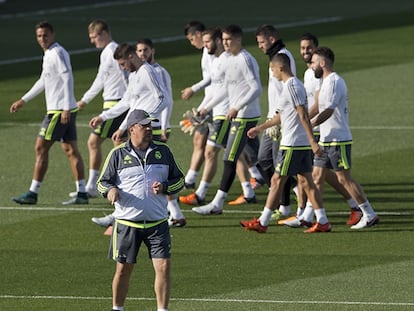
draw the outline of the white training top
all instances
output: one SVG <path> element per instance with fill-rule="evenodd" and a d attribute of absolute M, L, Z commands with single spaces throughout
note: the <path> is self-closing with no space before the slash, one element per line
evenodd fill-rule
<path fill-rule="evenodd" d="M 332 72 L 329 76 L 323 79 L 319 94 L 319 113 L 323 112 L 326 109 L 334 109 L 333 114 L 324 122 L 320 124 L 320 142 L 325 143 L 335 142 L 352 141 L 352 135 L 349 127 L 348 102 L 347 87 L 345 81 L 336 72 Z"/>
<path fill-rule="evenodd" d="M 165 93 L 164 92 L 165 97 L 164 98 L 166 107 L 162 112 L 160 117 L 161 129 L 165 130 L 171 127 L 170 124 L 170 120 L 172 112 L 173 105 L 172 84 L 170 75 L 166 69 L 157 63 L 154 63 L 153 66 L 160 77 L 160 81 L 162 82 L 162 88 L 164 89 Z"/>
<path fill-rule="evenodd" d="M 102 96 L 104 101 L 118 100 L 121 99 L 126 90 L 128 75 L 126 71 L 122 70 L 117 61 L 113 58 L 114 52 L 118 45 L 116 42 L 112 41 L 103 49 L 100 55 L 100 62 L 97 75 L 90 88 L 86 91 L 81 100 L 86 103 L 88 103 L 99 93 L 103 90 Z"/>
<path fill-rule="evenodd" d="M 309 68 L 305 71 L 304 76 L 304 84 L 306 91 L 308 103 L 308 109 L 310 110 L 315 103 L 315 96 L 316 92 L 320 90 L 320 85 L 321 87 L 322 80 L 315 77 L 314 71 L 310 68 Z M 319 131 L 319 126 L 313 127 L 313 131 Z"/>
<path fill-rule="evenodd" d="M 280 114 L 281 121 L 281 125 L 283 129 L 283 133 L 280 145 L 283 146 L 297 147 L 302 146 L 310 146 L 306 133 L 295 107 L 304 106 L 307 110 L 307 102 L 306 91 L 302 82 L 296 77 L 292 77 L 283 83 L 283 89 L 280 98 L 278 110 Z"/>
<path fill-rule="evenodd" d="M 71 110 L 77 108 L 76 101 L 74 95 L 74 84 L 69 54 L 67 52 L 61 45 L 55 42 L 44 52 L 42 70 L 40 77 L 26 94 L 22 98 L 26 103 L 38 95 L 43 91 L 45 91 L 45 95 L 47 111 L 66 110 Z"/>
<path fill-rule="evenodd" d="M 225 81 L 230 103 L 230 109 L 234 108 L 238 111 L 237 118 L 255 118 L 261 116 L 259 97 L 262 91 L 261 83 L 259 73 L 259 68 L 256 60 L 247 50 L 243 49 L 236 55 L 230 55 L 228 58 L 228 63 L 226 69 Z"/>
<path fill-rule="evenodd" d="M 282 82 L 277 80 L 274 76 L 271 69 L 269 68 L 268 94 L 268 111 L 267 118 L 269 119 L 273 118 L 274 115 L 277 110 L 277 102 L 279 98 L 283 88 Z M 291 70 L 294 76 L 296 76 L 296 67 L 294 58 L 290 51 L 283 47 L 277 54 L 285 54 L 289 57 Z"/>
<path fill-rule="evenodd" d="M 220 57 L 214 57 L 211 67 L 211 89 L 209 93 L 205 97 L 203 101 L 203 108 L 209 111 L 212 110 L 213 117 L 216 116 L 226 116 L 229 108 L 229 100 L 227 95 L 227 91 L 225 85 L 225 78 L 226 68 L 229 56 L 231 56 L 226 52 L 224 52 L 218 56 Z M 216 94 L 223 94 L 223 97 L 219 100 L 215 102 L 213 99 Z"/>
<path fill-rule="evenodd" d="M 166 107 L 165 100 L 164 90 L 159 76 L 156 72 L 154 67 L 145 61 L 136 71 L 130 73 L 128 87 L 121 100 L 113 107 L 108 110 L 104 111 L 99 115 L 103 120 L 112 119 L 120 115 L 127 110 L 130 109 L 130 111 L 137 109 L 141 109 L 146 111 L 153 117 L 160 119 L 162 110 Z M 125 131 L 127 128 L 127 116 L 119 128 L 120 129 Z M 160 126 L 160 122 L 153 122 L 153 126 Z"/>
<path fill-rule="evenodd" d="M 207 49 L 203 47 L 203 51 L 201 61 L 202 76 L 202 80 L 191 86 L 191 88 L 193 92 L 197 92 L 202 89 L 206 90 L 204 91 L 206 96 L 209 91 L 209 86 L 211 82 L 211 64 L 214 58 L 214 55 L 209 54 Z"/>

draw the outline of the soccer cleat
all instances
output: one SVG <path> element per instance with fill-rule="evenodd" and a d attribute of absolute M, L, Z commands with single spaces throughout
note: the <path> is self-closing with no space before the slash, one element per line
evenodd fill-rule
<path fill-rule="evenodd" d="M 94 223 L 98 225 L 106 228 L 110 226 L 114 223 L 115 218 L 112 214 L 101 217 L 92 217 L 91 220 Z"/>
<path fill-rule="evenodd" d="M 295 216 L 293 216 L 289 218 L 285 220 L 284 219 L 283 225 L 294 228 L 305 227 L 311 227 L 313 226 L 312 222 L 309 222 L 304 220 L 300 220 Z"/>
<path fill-rule="evenodd" d="M 38 197 L 37 193 L 31 192 L 33 191 L 29 191 L 27 192 L 26 192 L 17 197 L 13 197 L 12 200 L 17 203 L 22 204 L 29 204 L 33 205 L 37 203 L 37 199 Z"/>
<path fill-rule="evenodd" d="M 202 204 L 204 200 L 200 199 L 195 193 L 190 194 L 185 196 L 179 196 L 179 202 L 182 203 L 189 205 L 197 205 L 195 206 Z"/>
<path fill-rule="evenodd" d="M 352 229 L 362 229 L 364 228 L 373 226 L 378 224 L 379 222 L 379 217 L 376 215 L 370 219 L 367 218 L 369 217 L 363 216 L 361 219 L 358 223 L 350 227 Z"/>
<path fill-rule="evenodd" d="M 223 209 L 216 206 L 212 203 L 207 204 L 202 206 L 192 208 L 192 211 L 201 215 L 217 215 L 222 214 L 223 210 Z"/>
<path fill-rule="evenodd" d="M 196 187 L 195 183 L 186 183 L 185 181 L 184 187 L 187 189 L 195 189 L 195 185 Z"/>
<path fill-rule="evenodd" d="M 232 201 L 228 202 L 229 205 L 239 205 L 243 204 L 258 203 L 254 195 L 252 198 L 246 198 L 242 193 L 239 197 Z"/>
<path fill-rule="evenodd" d="M 184 227 L 186 224 L 187 223 L 185 218 L 179 219 L 173 219 L 172 218 L 168 219 L 169 228 L 170 227 Z"/>
<path fill-rule="evenodd" d="M 240 224 L 243 227 L 247 230 L 250 231 L 256 231 L 259 233 L 264 233 L 267 231 L 268 227 L 269 226 L 262 226 L 260 223 L 259 219 L 257 219 L 256 217 L 251 220 L 241 221 Z"/>
<path fill-rule="evenodd" d="M 304 231 L 304 233 L 311 233 L 326 232 L 330 232 L 332 227 L 329 223 L 323 224 L 319 224 L 321 223 L 316 222 L 312 227 Z"/>
<path fill-rule="evenodd" d="M 283 219 L 277 221 L 277 224 L 280 225 L 285 225 L 285 222 L 288 221 L 293 221 L 297 219 L 297 216 L 293 216 Z"/>
<path fill-rule="evenodd" d="M 351 209 L 351 213 L 350 213 L 348 221 L 345 223 L 348 225 L 356 225 L 361 219 L 363 215 L 362 211 L 358 209 Z"/>
<path fill-rule="evenodd" d="M 279 210 L 275 210 L 273 214 L 271 216 L 271 221 L 278 221 L 280 219 L 281 215 L 280 211 Z"/>
<path fill-rule="evenodd" d="M 100 193 L 95 189 L 87 189 L 87 192 L 88 198 L 96 198 L 100 196 Z M 73 198 L 77 196 L 78 192 L 74 191 L 76 192 L 71 192 L 69 193 L 69 197 Z"/>
<path fill-rule="evenodd" d="M 78 192 L 78 195 L 75 197 L 74 197 L 67 201 L 62 202 L 62 205 L 83 205 L 88 204 L 88 196 L 86 192 L 85 193 L 81 192 Z"/>
<path fill-rule="evenodd" d="M 257 189 L 266 183 L 263 179 L 260 179 L 252 177 L 250 179 L 250 183 L 253 190 L 256 190 Z"/>

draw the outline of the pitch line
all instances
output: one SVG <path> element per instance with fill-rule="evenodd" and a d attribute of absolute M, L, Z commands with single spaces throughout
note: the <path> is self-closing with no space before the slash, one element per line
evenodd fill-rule
<path fill-rule="evenodd" d="M 410 302 L 386 302 L 366 301 L 368 302 L 360 301 L 324 301 L 302 300 L 274 300 L 252 299 L 226 299 L 204 298 L 170 298 L 170 301 L 187 302 L 185 301 L 194 302 L 208 302 L 239 303 L 252 303 L 275 304 L 319 304 L 342 305 L 363 305 L 386 306 L 414 306 L 414 303 Z M 28 296 L 6 295 L 0 295 L 0 299 L 27 299 L 38 300 L 42 299 L 49 300 L 111 300 L 111 297 L 99 297 L 65 296 Z M 137 297 L 128 297 L 127 300 L 140 301 L 155 301 L 155 298 Z"/>

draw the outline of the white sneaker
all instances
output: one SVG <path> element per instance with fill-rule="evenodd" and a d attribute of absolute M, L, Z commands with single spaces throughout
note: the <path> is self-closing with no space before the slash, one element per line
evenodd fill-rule
<path fill-rule="evenodd" d="M 91 220 L 96 224 L 106 228 L 113 224 L 113 223 L 115 219 L 113 215 L 112 214 L 101 217 L 92 217 Z"/>
<path fill-rule="evenodd" d="M 96 189 L 87 189 L 88 198 L 97 198 L 100 194 Z M 77 196 L 77 192 L 70 192 L 69 194 L 70 198 L 71 196 L 72 198 Z"/>
<path fill-rule="evenodd" d="M 304 227 L 312 227 L 312 222 L 310 222 L 303 220 L 298 219 L 300 218 L 294 217 L 296 218 L 291 217 L 285 220 L 281 224 L 285 225 L 289 227 L 295 228 Z"/>
<path fill-rule="evenodd" d="M 362 229 L 364 228 L 373 226 L 379 223 L 379 217 L 376 215 L 374 215 L 370 220 L 367 216 L 363 216 L 360 221 L 356 224 L 350 227 L 352 229 Z"/>
<path fill-rule="evenodd" d="M 192 208 L 192 211 L 202 215 L 215 215 L 222 214 L 223 210 L 223 209 L 216 206 L 212 203 L 207 204 L 202 206 Z"/>

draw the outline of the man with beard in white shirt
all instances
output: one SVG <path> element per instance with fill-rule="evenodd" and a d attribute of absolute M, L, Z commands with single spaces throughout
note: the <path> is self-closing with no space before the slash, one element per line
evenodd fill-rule
<path fill-rule="evenodd" d="M 363 214 L 359 222 L 351 226 L 351 229 L 360 229 L 373 226 L 379 223 L 379 218 L 372 207 L 359 183 L 351 176 L 351 155 L 352 135 L 349 126 L 349 113 L 347 87 L 345 81 L 335 72 L 333 68 L 335 57 L 333 52 L 330 48 L 324 47 L 318 47 L 313 52 L 311 62 L 311 67 L 314 72 L 315 77 L 322 80 L 318 98 L 318 105 L 314 105 L 310 111 L 310 115 L 313 127 L 320 125 L 320 139 L 319 144 L 323 149 L 323 153 L 315 156 L 314 163 L 314 179 L 322 194 L 325 180 L 325 174 L 328 169 L 333 169 L 335 172 L 339 181 L 357 203 Z"/>

